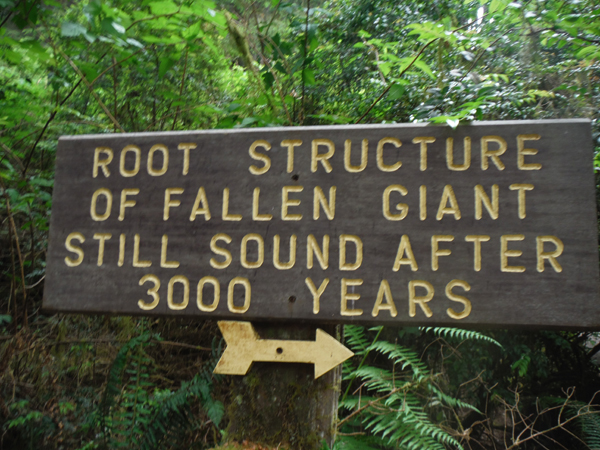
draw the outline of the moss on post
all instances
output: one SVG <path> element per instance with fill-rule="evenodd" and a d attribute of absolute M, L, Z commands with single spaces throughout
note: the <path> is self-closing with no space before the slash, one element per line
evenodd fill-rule
<path fill-rule="evenodd" d="M 313 364 L 295 364 L 255 363 L 247 375 L 243 377 L 233 376 L 231 382 L 231 398 L 227 413 L 230 422 L 227 432 L 228 440 L 239 442 L 247 441 L 263 445 L 290 449 L 309 450 L 322 448 L 324 443 L 331 446 L 334 440 L 341 371 L 340 366 L 315 380 Z M 316 326 L 284 326 L 264 325 L 255 327 L 261 338 L 272 339 L 315 340 Z M 335 327 L 329 327 L 324 330 L 335 336 Z"/>

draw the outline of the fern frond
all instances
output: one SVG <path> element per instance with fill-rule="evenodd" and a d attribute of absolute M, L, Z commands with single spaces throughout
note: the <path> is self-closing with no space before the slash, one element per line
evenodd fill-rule
<path fill-rule="evenodd" d="M 371 350 L 375 350 L 393 360 L 394 364 L 400 365 L 401 370 L 405 370 L 408 366 L 413 372 L 413 376 L 418 379 L 424 377 L 430 371 L 427 367 L 420 359 L 417 353 L 397 344 L 392 343 L 385 341 L 379 341 L 374 343 L 370 347 Z"/>
<path fill-rule="evenodd" d="M 465 408 L 470 409 L 477 412 L 481 414 L 481 412 L 474 406 L 461 400 L 448 395 L 443 392 L 437 387 L 434 384 L 429 386 L 430 391 L 434 394 L 439 401 L 449 406 L 454 407 Z"/>
<path fill-rule="evenodd" d="M 371 342 L 366 336 L 364 327 L 353 325 L 346 325 L 344 328 L 344 335 L 346 344 L 350 346 L 356 355 L 360 355 L 364 354 L 367 350 Z"/>
<path fill-rule="evenodd" d="M 220 356 L 216 350 L 210 359 L 204 363 L 202 368 L 191 381 L 182 383 L 181 387 L 173 393 L 167 393 L 160 399 L 158 404 L 153 409 L 153 416 L 144 427 L 143 434 L 139 445 L 142 450 L 161 448 L 169 436 L 174 436 L 183 432 L 193 426 L 193 415 L 190 402 L 194 399 L 199 399 L 204 411 L 210 420 L 218 427 L 224 414 L 224 407 L 222 403 L 213 399 L 211 394 L 213 370 Z"/>
<path fill-rule="evenodd" d="M 100 431 L 104 441 L 105 446 L 108 446 L 108 440 L 111 430 L 118 428 L 122 425 L 124 417 L 112 417 L 111 411 L 115 408 L 121 393 L 123 378 L 127 372 L 126 367 L 130 358 L 130 354 L 133 350 L 148 344 L 151 337 L 151 333 L 143 333 L 142 335 L 134 337 L 122 346 L 114 360 L 109 373 L 106 385 L 99 408 L 98 415 L 98 419 L 101 429 Z M 120 442 L 111 442 L 110 446 L 118 446 Z"/>
<path fill-rule="evenodd" d="M 501 348 L 503 347 L 499 342 L 492 338 L 481 333 L 476 331 L 445 327 L 420 327 L 419 329 L 424 332 L 431 332 L 436 335 L 440 337 L 449 338 L 454 338 L 458 339 L 462 341 L 467 340 L 478 340 L 483 341 L 494 344 Z"/>
<path fill-rule="evenodd" d="M 333 450 L 380 450 L 383 444 L 382 440 L 375 436 L 366 435 L 364 436 L 347 436 L 338 436 L 334 445 Z"/>
<path fill-rule="evenodd" d="M 145 428 L 140 444 L 141 450 L 159 449 L 168 437 L 187 430 L 192 424 L 193 415 L 190 404 L 191 399 L 199 398 L 209 418 L 217 427 L 224 415 L 224 408 L 221 402 L 213 400 L 210 394 L 211 385 L 201 372 L 195 376 L 190 382 L 184 382 L 179 389 L 162 400 L 155 410 L 154 416 Z"/>

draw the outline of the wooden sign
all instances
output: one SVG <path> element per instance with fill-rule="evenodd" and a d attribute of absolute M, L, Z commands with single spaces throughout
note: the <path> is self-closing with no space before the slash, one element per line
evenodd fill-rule
<path fill-rule="evenodd" d="M 250 322 L 228 321 L 218 321 L 219 327 L 227 344 L 226 348 L 214 370 L 214 373 L 233 375 L 246 375 L 254 362 L 289 362 L 314 364 L 314 379 L 318 378 L 354 355 L 354 353 L 321 329 L 317 329 L 315 341 L 260 339 Z"/>
<path fill-rule="evenodd" d="M 589 329 L 600 328 L 597 229 L 590 121 L 577 120 L 482 122 L 456 128 L 418 124 L 312 127 L 66 136 L 59 140 L 44 302 L 45 310 L 93 313 L 160 315 L 251 320 L 460 326 L 504 326 Z"/>

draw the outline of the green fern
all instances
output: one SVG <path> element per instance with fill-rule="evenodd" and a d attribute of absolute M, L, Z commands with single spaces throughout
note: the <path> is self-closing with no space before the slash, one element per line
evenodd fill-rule
<path fill-rule="evenodd" d="M 193 426 L 193 415 L 191 410 L 190 399 L 200 399 L 201 404 L 209 419 L 218 427 L 224 413 L 224 407 L 222 403 L 213 399 L 211 395 L 212 379 L 212 371 L 219 358 L 218 354 L 213 353 L 211 360 L 203 366 L 202 371 L 195 376 L 190 382 L 184 382 L 178 390 L 172 393 L 166 393 L 154 410 L 154 416 L 145 428 L 143 438 L 140 442 L 139 449 L 146 450 L 160 448 L 169 436 L 175 436 Z"/>
<path fill-rule="evenodd" d="M 588 405 L 578 407 L 577 412 L 573 411 L 571 412 L 579 415 L 576 420 L 576 423 L 580 431 L 580 435 L 588 447 L 593 450 L 597 450 L 600 449 L 600 411 Z"/>
<path fill-rule="evenodd" d="M 564 408 L 562 415 L 562 420 L 572 419 L 573 425 L 573 430 L 589 449 L 594 450 L 600 450 L 600 410 L 597 405 L 593 405 L 574 400 L 565 401 L 565 398 L 551 397 L 546 397 L 542 400 L 554 406 Z"/>
<path fill-rule="evenodd" d="M 431 332 L 436 335 L 440 337 L 449 338 L 454 338 L 458 339 L 462 341 L 467 340 L 479 340 L 491 343 L 498 346 L 498 347 L 502 348 L 501 344 L 495 340 L 481 333 L 476 331 L 445 327 L 420 327 L 419 330 L 426 332 Z"/>
<path fill-rule="evenodd" d="M 112 439 L 113 430 L 119 430 L 126 425 L 127 417 L 123 415 L 123 405 L 119 405 L 119 400 L 122 394 L 122 380 L 127 370 L 128 364 L 131 358 L 131 353 L 140 349 L 147 345 L 151 337 L 147 332 L 141 335 L 133 338 L 122 346 L 114 360 L 110 370 L 105 390 L 100 404 L 99 415 L 100 430 L 105 448 L 111 448 L 122 446 L 123 439 Z M 128 396 L 128 392 L 122 395 Z"/>
<path fill-rule="evenodd" d="M 146 352 L 147 347 L 152 344 L 151 340 L 160 338 L 149 333 L 145 333 L 132 339 L 122 346 L 114 360 L 107 380 L 107 384 L 98 409 L 91 421 L 99 425 L 100 445 L 107 449 L 124 448 L 154 449 L 163 447 L 168 438 L 171 442 L 186 431 L 197 426 L 192 411 L 191 402 L 197 399 L 210 420 L 218 427 L 224 413 L 224 408 L 221 402 L 214 400 L 211 394 L 213 371 L 222 349 L 213 343 L 213 356 L 191 381 L 182 383 L 178 391 L 158 390 L 151 380 L 151 375 L 156 365 Z"/>
<path fill-rule="evenodd" d="M 370 340 L 366 329 L 358 326 L 345 326 L 346 342 L 353 351 L 362 358 L 358 366 L 353 366 L 351 360 L 346 362 L 343 373 L 348 386 L 344 395 L 340 401 L 340 409 L 348 418 L 342 420 L 339 437 L 335 445 L 336 450 L 360 448 L 388 448 L 414 450 L 444 450 L 448 448 L 463 449 L 460 443 L 449 434 L 431 421 L 428 412 L 432 405 L 476 409 L 471 405 L 443 392 L 435 383 L 437 376 L 433 374 L 415 351 L 397 344 L 380 339 L 382 326 L 369 330 L 377 333 L 374 339 Z M 477 339 L 496 342 L 479 333 L 461 330 L 463 332 L 440 329 L 426 329 L 437 334 L 464 339 Z M 367 361 L 382 359 L 382 356 L 388 361 L 384 368 L 371 365 Z M 358 394 L 350 394 L 350 389 L 359 385 Z"/>

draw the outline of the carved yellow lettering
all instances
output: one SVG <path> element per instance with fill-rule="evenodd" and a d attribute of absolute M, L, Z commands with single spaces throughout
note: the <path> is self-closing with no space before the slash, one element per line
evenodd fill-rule
<path fill-rule="evenodd" d="M 251 301 L 251 286 L 248 278 L 236 277 L 230 281 L 228 288 L 228 297 L 227 302 L 229 311 L 233 313 L 242 314 L 248 311 Z M 235 286 L 241 285 L 244 289 L 244 304 L 241 306 L 236 306 L 234 302 L 234 298 Z"/>
<path fill-rule="evenodd" d="M 205 191 L 203 187 L 200 187 L 197 194 L 193 207 L 190 214 L 189 220 L 194 222 L 198 215 L 204 215 L 206 221 L 211 220 L 211 215 Z"/>
<path fill-rule="evenodd" d="M 110 177 L 110 171 L 108 167 L 113 158 L 113 150 L 108 147 L 96 147 L 94 153 L 93 174 L 93 178 L 96 178 L 98 175 L 98 168 L 102 168 L 101 169 L 105 177 Z M 100 160 L 100 154 L 106 155 L 105 159 Z"/>
<path fill-rule="evenodd" d="M 498 136 L 483 136 L 481 139 L 481 164 L 482 170 L 487 170 L 489 166 L 489 159 L 491 159 L 495 166 L 500 170 L 504 170 L 505 166 L 499 157 L 507 151 L 507 146 L 506 142 L 502 137 Z M 498 149 L 494 150 L 489 150 L 489 143 L 493 142 L 498 145 Z"/>
<path fill-rule="evenodd" d="M 393 269 L 395 272 L 399 271 L 401 265 L 409 265 L 413 272 L 418 270 L 418 266 L 414 256 L 408 235 L 403 235 L 400 241 L 396 257 L 394 262 Z"/>
<path fill-rule="evenodd" d="M 105 188 L 100 188 L 93 193 L 91 201 L 90 212 L 91 217 L 95 221 L 102 221 L 107 220 L 111 213 L 112 203 L 112 194 L 110 190 Z M 103 214 L 97 214 L 97 202 L 99 196 L 105 197 L 106 201 L 106 208 Z"/>
<path fill-rule="evenodd" d="M 475 203 L 475 220 L 482 220 L 482 204 L 484 205 L 490 216 L 494 220 L 498 219 L 499 213 L 499 188 L 497 184 L 493 184 L 492 187 L 492 199 L 489 198 L 484 189 L 482 185 L 476 185 L 474 189 Z"/>
<path fill-rule="evenodd" d="M 329 235 L 323 235 L 323 241 L 322 248 L 319 248 L 317 240 L 312 234 L 307 237 L 307 268 L 312 270 L 313 266 L 314 256 L 316 258 L 322 269 L 322 270 L 326 270 L 328 268 L 329 258 L 329 247 L 330 239 Z"/>
<path fill-rule="evenodd" d="M 335 215 L 336 195 L 336 186 L 330 187 L 329 194 L 329 199 L 326 198 L 324 193 L 321 187 L 317 186 L 314 188 L 313 203 L 313 219 L 318 220 L 320 216 L 320 209 L 322 208 L 329 221 L 330 220 L 333 220 Z"/>
<path fill-rule="evenodd" d="M 302 140 L 284 140 L 280 142 L 282 147 L 287 147 L 288 150 L 287 155 L 287 173 L 292 173 L 294 169 L 294 147 L 302 145 Z"/>
<path fill-rule="evenodd" d="M 558 263 L 557 258 L 561 255 L 564 250 L 564 243 L 556 236 L 547 235 L 545 236 L 537 236 L 536 239 L 537 261 L 537 272 L 544 272 L 545 265 L 544 260 L 548 260 L 555 272 L 562 272 L 562 266 Z M 544 251 L 544 243 L 550 243 L 556 246 L 554 250 L 547 252 Z"/>
<path fill-rule="evenodd" d="M 229 188 L 224 188 L 223 193 L 222 216 L 223 221 L 242 221 L 242 214 L 233 214 L 229 213 L 230 192 Z"/>
<path fill-rule="evenodd" d="M 474 271 L 481 271 L 481 242 L 487 242 L 490 240 L 490 236 L 486 235 L 467 235 L 464 240 L 468 242 L 473 242 L 474 246 Z"/>
<path fill-rule="evenodd" d="M 291 221 L 298 221 L 302 219 L 302 214 L 292 214 L 288 213 L 288 208 L 291 206 L 299 206 L 302 200 L 296 199 L 289 199 L 289 193 L 299 193 L 303 191 L 303 186 L 284 186 L 282 189 L 282 201 L 281 212 L 282 220 Z"/>
<path fill-rule="evenodd" d="M 218 241 L 223 240 L 226 244 L 230 244 L 232 240 L 230 236 L 224 233 L 218 233 L 211 238 L 210 246 L 211 250 L 217 255 L 225 257 L 223 261 L 219 261 L 215 258 L 211 258 L 209 262 L 212 267 L 218 269 L 225 269 L 231 264 L 232 260 L 232 256 L 229 250 L 222 248 L 217 246 Z"/>
<path fill-rule="evenodd" d="M 120 174 L 124 177 L 132 177 L 138 174 L 140 168 L 141 160 L 141 152 L 140 148 L 135 145 L 127 145 L 122 149 L 120 156 Z M 125 166 L 127 155 L 130 152 L 132 152 L 134 156 L 134 166 L 132 170 L 127 170 Z"/>
<path fill-rule="evenodd" d="M 363 138 L 362 142 L 361 153 L 361 158 L 359 166 L 353 166 L 351 163 L 351 147 L 352 143 L 350 139 L 345 140 L 344 165 L 347 172 L 352 173 L 357 173 L 361 172 L 366 168 L 368 160 L 368 140 Z"/>
<path fill-rule="evenodd" d="M 426 316 L 427 317 L 432 317 L 433 313 L 427 304 L 434 296 L 434 289 L 430 282 L 422 280 L 410 280 L 408 286 L 409 296 L 408 300 L 409 304 L 409 317 L 416 317 L 416 306 L 418 305 Z M 425 295 L 418 296 L 416 293 L 416 288 L 422 288 L 426 290 Z"/>
<path fill-rule="evenodd" d="M 125 208 L 132 207 L 136 205 L 136 200 L 128 200 L 126 196 L 133 195 L 131 196 L 138 195 L 140 191 L 139 189 L 123 189 L 121 192 L 120 208 L 118 220 L 123 221 L 125 217 Z"/>
<path fill-rule="evenodd" d="M 363 258 L 363 245 L 361 240 L 358 236 L 342 234 L 339 238 L 339 269 L 346 271 L 352 271 L 357 270 L 361 266 Z M 349 241 L 355 245 L 356 253 L 356 260 L 352 263 L 348 263 L 346 260 L 346 245 Z"/>
<path fill-rule="evenodd" d="M 397 310 L 394 302 L 392 296 L 390 287 L 388 281 L 384 279 L 381 281 L 376 300 L 372 312 L 372 317 L 377 317 L 381 310 L 388 310 L 391 317 L 397 317 Z"/>
<path fill-rule="evenodd" d="M 169 219 L 170 207 L 176 207 L 180 206 L 181 202 L 180 200 L 174 200 L 170 197 L 173 195 L 179 195 L 183 194 L 184 190 L 183 188 L 179 188 L 175 187 L 176 188 L 167 188 L 165 191 L 164 199 L 163 220 L 165 221 Z"/>
<path fill-rule="evenodd" d="M 540 170 L 542 167 L 542 165 L 538 163 L 525 163 L 525 155 L 536 155 L 539 151 L 536 149 L 524 148 L 525 141 L 530 140 L 538 140 L 542 137 L 538 134 L 524 134 L 517 136 L 518 152 L 518 156 L 517 163 L 519 170 Z"/>
<path fill-rule="evenodd" d="M 209 276 L 205 276 L 199 280 L 197 287 L 197 305 L 198 309 L 204 312 L 211 312 L 215 311 L 219 303 L 220 299 L 220 284 L 216 277 Z M 204 297 L 204 287 L 208 284 L 212 285 L 213 289 L 213 299 L 212 303 L 208 305 L 204 303 L 203 299 Z"/>
<path fill-rule="evenodd" d="M 451 249 L 439 249 L 439 242 L 451 242 L 454 240 L 454 236 L 450 235 L 433 235 L 431 238 L 431 247 L 432 251 L 431 256 L 431 264 L 433 272 L 439 270 L 439 256 L 447 256 L 451 255 Z"/>
<path fill-rule="evenodd" d="M 153 287 L 148 289 L 147 294 L 153 298 L 152 302 L 148 303 L 140 299 L 138 302 L 138 307 L 143 310 L 151 310 L 155 308 L 158 304 L 160 299 L 158 291 L 161 285 L 160 280 L 156 275 L 152 274 L 145 274 L 139 281 L 139 286 L 144 285 L 147 281 L 153 283 Z"/>
<path fill-rule="evenodd" d="M 94 239 L 99 241 L 98 244 L 98 253 L 97 266 L 101 266 L 103 265 L 103 261 L 105 248 L 105 242 L 106 240 L 110 240 L 112 236 L 112 234 L 108 233 L 95 233 L 93 236 Z"/>
<path fill-rule="evenodd" d="M 71 232 L 67 237 L 65 241 L 65 248 L 69 251 L 76 254 L 78 258 L 65 257 L 64 261 L 66 265 L 70 267 L 74 267 L 78 266 L 82 263 L 84 256 L 84 252 L 81 248 L 77 246 L 72 243 L 73 240 L 79 241 L 80 244 L 86 241 L 82 233 L 76 232 Z"/>
<path fill-rule="evenodd" d="M 335 149 L 335 145 L 331 140 L 325 139 L 315 139 L 312 141 L 311 162 L 311 170 L 313 173 L 317 171 L 318 166 L 318 162 L 320 162 L 327 173 L 329 173 L 333 170 L 331 164 L 328 160 L 333 156 Z M 327 152 L 322 154 L 318 153 L 319 146 L 324 146 L 328 148 Z"/>
<path fill-rule="evenodd" d="M 132 266 L 135 267 L 150 267 L 152 263 L 148 260 L 140 260 L 140 235 L 135 233 L 134 238 L 134 248 Z"/>
<path fill-rule="evenodd" d="M 119 243 L 119 252 L 118 263 L 118 267 L 122 267 L 124 265 L 125 251 L 126 239 L 126 235 L 124 234 L 120 234 Z"/>
<path fill-rule="evenodd" d="M 167 260 L 168 242 L 168 234 L 163 234 L 161 241 L 161 259 L 160 266 L 163 268 L 178 268 L 180 264 L 179 262 L 174 260 L 170 261 Z"/>
<path fill-rule="evenodd" d="M 534 189 L 534 185 L 530 184 L 511 184 L 509 187 L 510 190 L 514 190 L 518 191 L 518 217 L 523 220 L 526 216 L 526 203 L 525 192 L 530 191 Z"/>
<path fill-rule="evenodd" d="M 363 279 L 348 279 L 342 278 L 341 283 L 341 303 L 340 314 L 343 316 L 359 316 L 363 314 L 363 309 L 352 309 L 348 308 L 348 301 L 356 301 L 360 299 L 360 294 L 354 292 L 354 287 L 359 286 L 363 284 Z M 350 294 L 348 291 L 348 287 L 350 287 L 352 291 Z"/>
<path fill-rule="evenodd" d="M 450 137 L 446 139 L 446 160 L 448 169 L 455 171 L 463 171 L 467 170 L 470 166 L 471 160 L 471 138 L 467 136 L 463 141 L 463 164 L 454 164 L 454 158 L 453 145 L 454 139 Z"/>
<path fill-rule="evenodd" d="M 165 145 L 161 144 L 155 144 L 150 150 L 148 156 L 147 165 L 147 169 L 148 173 L 152 176 L 161 176 L 165 174 L 168 168 L 169 160 L 169 156 L 168 149 Z M 154 154 L 158 151 L 162 153 L 162 166 L 158 169 L 154 169 Z"/>
<path fill-rule="evenodd" d="M 184 154 L 182 171 L 182 175 L 186 176 L 189 172 L 189 161 L 190 149 L 194 149 L 198 146 L 197 145 L 196 143 L 181 143 L 177 146 L 179 150 L 183 150 Z"/>
<path fill-rule="evenodd" d="M 407 189 L 404 186 L 397 184 L 391 185 L 385 188 L 382 198 L 383 204 L 383 215 L 387 220 L 394 221 L 399 221 L 403 219 L 407 216 L 409 208 L 407 204 L 399 203 L 395 205 L 395 209 L 400 213 L 396 214 L 393 214 L 390 209 L 390 194 L 393 192 L 397 192 L 404 196 L 408 193 Z"/>
<path fill-rule="evenodd" d="M 444 215 L 449 214 L 454 216 L 455 220 L 461 219 L 461 214 L 455 194 L 451 185 L 445 185 L 436 217 L 437 221 L 442 220 Z M 448 202 L 450 204 L 448 207 Z"/>
<path fill-rule="evenodd" d="M 511 242 L 521 241 L 525 239 L 525 236 L 521 234 L 517 234 L 513 235 L 501 235 L 501 272 L 511 272 L 516 273 L 525 272 L 525 266 L 508 266 L 508 257 L 518 257 L 522 255 L 522 251 L 520 250 L 508 249 L 508 243 Z"/>
<path fill-rule="evenodd" d="M 459 287 L 468 292 L 471 288 L 467 282 L 462 280 L 454 279 L 448 283 L 445 289 L 445 292 L 448 299 L 455 302 L 462 303 L 464 306 L 463 310 L 459 313 L 455 312 L 452 308 L 448 308 L 447 311 L 448 316 L 453 319 L 460 320 L 465 318 L 469 316 L 472 307 L 470 301 L 466 297 L 453 293 L 452 290 L 455 287 Z"/>
<path fill-rule="evenodd" d="M 255 140 L 251 145 L 249 149 L 249 154 L 254 160 L 263 162 L 263 167 L 259 167 L 252 165 L 249 168 L 250 173 L 254 175 L 261 175 L 265 173 L 270 169 L 271 165 L 271 160 L 267 155 L 257 152 L 257 147 L 262 147 L 268 152 L 271 148 L 270 143 L 264 140 Z"/>
<path fill-rule="evenodd" d="M 326 288 L 329 282 L 329 278 L 325 278 L 318 289 L 310 277 L 305 278 L 305 283 L 313 297 L 313 313 L 318 314 L 320 310 L 320 299 Z"/>
<path fill-rule="evenodd" d="M 186 309 L 189 303 L 189 290 L 190 290 L 188 278 L 182 275 L 175 275 L 169 280 L 168 287 L 167 298 L 167 302 L 169 309 L 176 310 L 182 310 Z M 174 290 L 174 286 L 177 282 L 182 285 L 183 289 L 182 301 L 178 303 L 175 302 L 173 296 Z"/>
<path fill-rule="evenodd" d="M 425 171 L 427 168 L 427 144 L 435 142 L 436 139 L 433 137 L 416 137 L 411 141 L 415 144 L 420 143 L 420 171 Z"/>
<path fill-rule="evenodd" d="M 393 172 L 397 170 L 402 166 L 402 162 L 399 161 L 391 165 L 385 164 L 383 160 L 383 152 L 385 144 L 393 144 L 398 149 L 402 144 L 400 140 L 392 137 L 385 137 L 378 142 L 377 151 L 376 155 L 377 165 L 380 170 L 384 172 Z"/>
<path fill-rule="evenodd" d="M 255 269 L 261 267 L 264 261 L 264 241 L 261 235 L 255 233 L 251 233 L 246 235 L 242 238 L 240 250 L 240 260 L 241 264 L 244 268 L 251 269 Z M 249 241 L 255 241 L 257 246 L 256 261 L 248 261 L 248 256 L 247 247 Z"/>
<path fill-rule="evenodd" d="M 253 221 L 269 221 L 274 217 L 270 214 L 259 214 L 259 204 L 260 188 L 256 186 L 253 193 L 252 216 Z"/>
<path fill-rule="evenodd" d="M 420 220 L 422 221 L 426 220 L 427 216 L 427 189 L 425 185 L 421 185 L 419 191 L 420 195 L 419 196 L 419 212 Z"/>
<path fill-rule="evenodd" d="M 289 250 L 289 261 L 284 263 L 280 261 L 280 235 L 274 235 L 273 257 L 273 261 L 274 267 L 280 270 L 286 270 L 290 269 L 295 265 L 296 259 L 297 237 L 296 235 L 292 235 L 290 239 Z"/>

